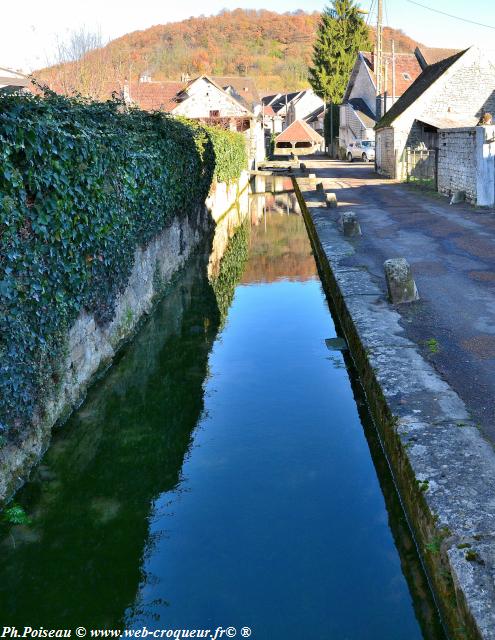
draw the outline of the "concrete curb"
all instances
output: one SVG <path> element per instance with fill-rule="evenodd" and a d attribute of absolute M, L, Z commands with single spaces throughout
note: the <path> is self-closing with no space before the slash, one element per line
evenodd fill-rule
<path fill-rule="evenodd" d="M 400 318 L 366 268 L 346 265 L 346 257 L 359 253 L 359 238 L 345 238 L 337 228 L 338 210 L 329 211 L 309 180 L 294 177 L 293 182 L 313 246 L 327 294 L 344 332 L 403 505 L 445 626 L 451 638 L 495 640 L 495 452 L 473 423 L 462 400 L 422 357 L 417 346 L 404 336 Z"/>

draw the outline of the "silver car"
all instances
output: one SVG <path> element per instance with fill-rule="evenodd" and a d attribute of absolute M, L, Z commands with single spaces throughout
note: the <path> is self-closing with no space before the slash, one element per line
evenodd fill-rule
<path fill-rule="evenodd" d="M 355 159 L 360 160 L 364 162 L 375 161 L 375 142 L 368 140 L 357 140 L 348 144 L 346 151 L 346 156 L 348 161 L 351 162 Z"/>

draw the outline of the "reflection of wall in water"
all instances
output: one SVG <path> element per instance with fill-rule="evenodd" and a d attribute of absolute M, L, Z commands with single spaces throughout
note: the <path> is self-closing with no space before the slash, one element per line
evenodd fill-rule
<path fill-rule="evenodd" d="M 152 543 L 148 522 L 155 498 L 178 487 L 184 457 L 191 444 L 192 435 L 203 410 L 203 385 L 207 372 L 209 354 L 219 327 L 219 315 L 213 292 L 205 276 L 207 257 L 203 254 L 194 257 L 119 361 L 90 393 L 84 405 L 55 438 L 41 465 L 17 498 L 33 519 L 32 526 L 0 529 L 2 560 L 0 567 L 0 618 L 22 626 L 27 619 L 34 626 L 69 628 L 79 625 L 116 628 L 133 602 L 141 581 L 143 555 Z"/>

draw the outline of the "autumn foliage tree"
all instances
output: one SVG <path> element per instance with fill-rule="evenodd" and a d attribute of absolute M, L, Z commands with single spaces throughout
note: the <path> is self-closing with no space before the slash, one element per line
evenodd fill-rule
<path fill-rule="evenodd" d="M 312 55 L 315 38 L 321 39 L 320 19 L 327 25 L 328 16 L 300 11 L 281 14 L 272 11 L 237 9 L 233 11 L 225 10 L 214 16 L 193 17 L 179 22 L 153 26 L 146 30 L 129 33 L 102 46 L 101 38 L 90 38 L 91 34 L 76 33 L 70 42 L 64 42 L 55 64 L 34 74 L 39 80 L 65 93 L 77 92 L 99 98 L 104 98 L 109 86 L 118 89 L 127 81 L 136 81 L 145 70 L 155 80 L 179 80 L 184 73 L 194 77 L 204 72 L 217 76 L 242 75 L 254 77 L 260 92 L 272 93 L 305 88 L 308 83 L 308 67 L 315 65 Z M 385 29 L 383 47 L 390 47 L 390 40 L 394 38 L 397 52 L 413 51 L 417 43 L 398 30 Z M 375 35 L 370 28 L 371 40 Z"/>

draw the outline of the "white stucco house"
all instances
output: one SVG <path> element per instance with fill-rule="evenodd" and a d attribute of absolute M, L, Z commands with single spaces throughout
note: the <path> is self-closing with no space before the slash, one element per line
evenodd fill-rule
<path fill-rule="evenodd" d="M 287 127 L 297 120 L 303 120 L 316 111 L 316 110 L 324 107 L 324 101 L 311 89 L 303 90 L 288 103 L 287 114 L 285 125 Z"/>
<path fill-rule="evenodd" d="M 150 74 L 145 74 L 138 82 L 124 85 L 123 92 L 126 101 L 146 110 L 164 111 L 172 115 L 183 116 L 243 133 L 246 138 L 249 155 L 253 166 L 265 159 L 265 142 L 261 117 L 256 114 L 261 104 L 253 83 L 249 78 L 224 77 L 215 79 L 203 75 L 187 82 L 165 81 L 153 81 Z"/>

